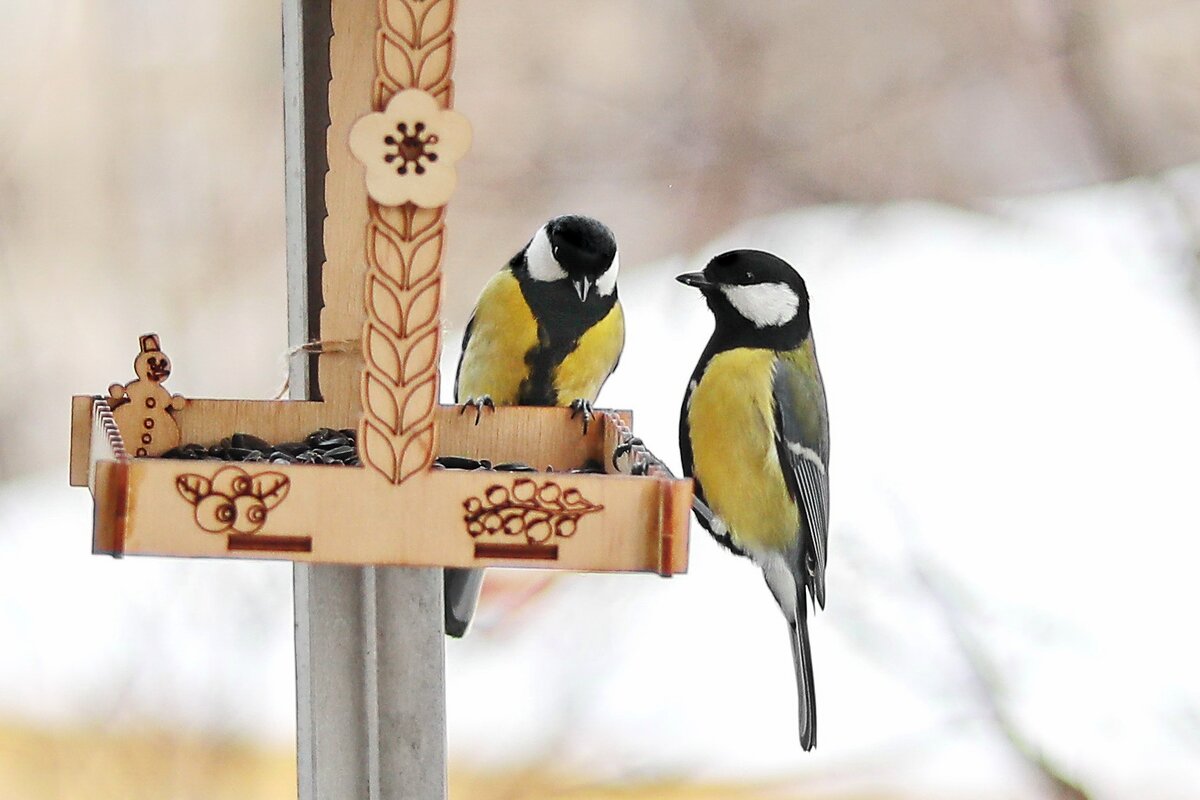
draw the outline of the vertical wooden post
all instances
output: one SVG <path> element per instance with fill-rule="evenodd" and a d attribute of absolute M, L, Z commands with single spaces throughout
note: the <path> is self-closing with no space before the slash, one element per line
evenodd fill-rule
<path fill-rule="evenodd" d="M 298 779 L 300 800 L 437 798 L 446 796 L 444 651 L 441 570 L 299 565 L 294 566 L 296 653 Z M 293 347 L 308 341 L 349 338 L 344 330 L 324 330 L 318 319 L 326 292 L 333 290 L 336 298 L 361 297 L 362 274 L 322 274 L 329 152 L 325 136 L 340 136 L 338 155 L 343 155 L 349 115 L 331 110 L 330 93 L 340 100 L 353 92 L 369 97 L 372 85 L 341 86 L 358 78 L 353 69 L 341 72 L 331 54 L 331 34 L 346 35 L 338 25 L 374 9 L 375 3 L 361 0 L 284 0 L 285 153 L 289 311 L 289 341 Z M 292 398 L 317 399 L 315 355 L 296 354 L 289 365 Z M 323 392 L 326 399 L 341 403 L 357 400 L 358 383 L 351 377 Z M 321 371 L 330 378 L 354 376 L 353 359 L 346 358 L 334 369 Z M 350 41 L 338 52 L 344 56 L 361 49 L 362 42 Z M 361 225 L 361 221 L 336 220 L 336 224 Z"/>

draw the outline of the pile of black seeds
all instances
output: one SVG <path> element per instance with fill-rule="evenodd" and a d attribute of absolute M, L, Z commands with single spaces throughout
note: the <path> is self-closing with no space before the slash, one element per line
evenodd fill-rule
<path fill-rule="evenodd" d="M 251 434 L 237 433 L 212 446 L 185 444 L 168 450 L 160 457 L 183 460 L 212 460 L 254 463 L 360 466 L 355 429 L 320 428 L 298 442 L 271 444 Z M 515 462 L 497 463 L 457 456 L 441 456 L 434 461 L 437 466 L 444 469 L 519 472 L 536 472 L 535 467 Z M 591 460 L 582 466 L 566 471 L 572 473 L 603 473 L 603 468 L 598 462 Z M 551 466 L 546 471 L 555 471 Z"/>
<path fill-rule="evenodd" d="M 457 456 L 443 456 L 435 459 L 435 466 L 439 468 L 472 471 L 476 470 L 512 472 L 538 472 L 537 468 L 518 462 L 510 462 L 494 463 L 486 459 L 480 460 Z M 589 460 L 581 466 L 565 470 L 555 470 L 553 466 L 549 466 L 542 472 L 555 472 L 575 474 L 603 474 L 604 470 L 601 464 L 594 460 Z"/>
<path fill-rule="evenodd" d="M 185 444 L 168 450 L 161 457 L 188 460 L 214 460 L 257 463 L 294 464 L 322 464 L 356 466 L 360 464 L 356 443 L 356 432 L 352 429 L 340 429 L 322 428 L 310 434 L 301 441 L 273 445 L 251 434 L 237 433 L 221 440 L 218 444 L 207 447 L 197 444 Z"/>

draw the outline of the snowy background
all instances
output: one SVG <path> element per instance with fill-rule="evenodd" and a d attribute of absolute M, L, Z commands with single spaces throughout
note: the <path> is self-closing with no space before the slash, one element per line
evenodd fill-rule
<path fill-rule="evenodd" d="M 461 10 L 458 106 L 474 119 L 478 141 L 452 209 L 447 274 L 447 370 L 477 287 L 550 214 L 581 210 L 604 218 L 620 238 L 629 345 L 600 402 L 636 410 L 636 431 L 674 467 L 679 397 L 712 325 L 699 296 L 670 279 L 732 246 L 771 249 L 806 276 L 833 426 L 829 607 L 811 622 L 820 705 L 820 748 L 806 756 L 795 745 L 794 683 L 784 626 L 758 572 L 694 531 L 690 574 L 676 578 L 493 572 L 473 636 L 448 644 L 450 748 L 455 764 L 495 773 L 553 763 L 595 786 L 658 779 L 751 786 L 775 797 L 1200 797 L 1200 643 L 1197 635 L 1200 471 L 1200 135 L 1199 2 L 1019 3 L 963 9 L 930 0 L 804 8 L 770 1 L 749 19 L 731 2 L 522 3 L 501 14 L 473 3 Z M 67 398 L 127 376 L 138 333 L 157 329 L 175 364 L 172 390 L 194 396 L 272 396 L 282 376 L 285 337 L 276 9 L 272 4 L 0 3 L 21 26 L 0 30 L 0 137 L 14 157 L 0 164 L 0 416 L 11 431 L 0 443 L 0 730 L 157 730 L 285 750 L 294 744 L 290 565 L 91 557 L 89 495 L 66 487 Z M 181 22 L 196 32 L 179 46 L 150 45 Z M 534 136 L 519 136 L 507 103 L 524 103 Z M 0 796 L 51 797 L 5 786 L 5 744 L 0 735 Z M 629 66 L 633 53 L 657 58 L 654 81 Z M 504 43 L 521 34 L 545 45 L 515 54 Z M 82 138 L 71 113 L 94 121 Z M 122 301 L 136 285 L 141 307 Z"/>
<path fill-rule="evenodd" d="M 807 275 L 836 438 L 829 607 L 813 624 L 821 702 L 821 747 L 802 759 L 794 743 L 793 677 L 785 630 L 756 569 L 719 551 L 697 528 L 690 574 L 674 580 L 629 576 L 557 577 L 515 608 L 506 601 L 529 587 L 493 572 L 492 602 L 474 636 L 449 645 L 449 711 L 453 752 L 498 765 L 551 757 L 606 777 L 666 773 L 705 778 L 793 779 L 807 789 L 1027 795 L 1040 779 L 1009 737 L 1030 745 L 1102 797 L 1188 797 L 1200 781 L 1200 653 L 1193 616 L 1200 600 L 1192 576 L 1200 553 L 1194 509 L 1200 478 L 1200 344 L 1195 316 L 1180 288 L 1187 275 L 1168 257 L 1183 233 L 1152 212 L 1163 200 L 1152 186 L 1133 183 L 995 204 L 987 214 L 922 203 L 808 209 L 748 222 L 706 247 L 707 253 L 752 244 L 787 257 Z M 131 559 L 115 562 L 87 556 L 91 504 L 56 473 L 9 483 L 1 496 L 0 583 L 6 598 L 0 641 L 19 642 L 23 657 L 0 659 L 0 711 L 56 720 L 149 716 L 173 725 L 287 741 L 293 724 L 288 566 Z M 638 431 L 675 466 L 678 397 L 711 325 L 701 301 L 669 276 L 699 264 L 679 257 L 643 270 L 622 284 L 632 342 L 603 400 L 637 410 Z M 495 675 L 504 675 L 507 692 L 494 692 Z"/>

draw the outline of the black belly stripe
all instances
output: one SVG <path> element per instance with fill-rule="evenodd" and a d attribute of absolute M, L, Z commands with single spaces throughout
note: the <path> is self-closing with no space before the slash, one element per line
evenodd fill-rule
<path fill-rule="evenodd" d="M 605 318 L 615 305 L 616 292 L 606 297 L 593 293 L 586 302 L 581 303 L 567 280 L 541 282 L 526 278 L 519 279 L 523 294 L 538 324 L 538 344 L 526 353 L 527 375 L 520 385 L 518 399 L 519 405 L 556 406 L 559 400 L 554 381 L 555 369 L 578 347 L 580 339 L 590 328 Z"/>
<path fill-rule="evenodd" d="M 554 372 L 557 367 L 578 345 L 578 338 L 565 342 L 555 342 L 545 335 L 544 328 L 539 324 L 539 344 L 526 353 L 525 360 L 529 368 L 527 376 L 522 382 L 519 389 L 519 405 L 552 406 L 557 405 L 558 395 L 554 382 Z"/>

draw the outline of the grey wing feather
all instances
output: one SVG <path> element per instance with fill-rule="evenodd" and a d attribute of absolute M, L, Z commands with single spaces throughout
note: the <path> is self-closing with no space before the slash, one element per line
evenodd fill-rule
<path fill-rule="evenodd" d="M 803 550 L 805 563 L 797 564 L 818 605 L 824 608 L 829 518 L 829 485 L 827 472 L 829 448 L 827 413 L 823 388 L 819 378 L 814 379 L 783 358 L 777 360 L 773 386 L 776 422 L 775 431 L 777 452 L 791 496 L 802 507 L 806 536 Z"/>
<path fill-rule="evenodd" d="M 462 402 L 465 400 L 459 396 L 459 385 L 461 373 L 467 350 L 472 334 L 475 321 L 475 313 L 473 312 L 465 329 L 461 345 L 460 357 L 455 371 L 454 392 L 455 402 Z"/>

